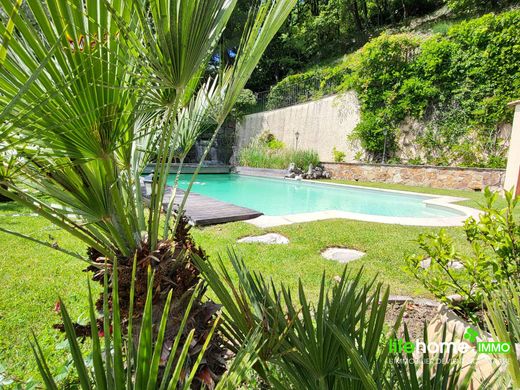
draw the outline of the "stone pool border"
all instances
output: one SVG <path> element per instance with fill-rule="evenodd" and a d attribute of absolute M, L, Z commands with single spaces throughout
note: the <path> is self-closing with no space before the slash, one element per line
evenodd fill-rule
<path fill-rule="evenodd" d="M 455 204 L 453 203 L 468 199 L 466 198 L 428 194 L 409 191 L 405 191 L 388 189 L 382 189 L 370 187 L 345 184 L 316 182 L 312 180 L 300 180 L 303 182 L 315 185 L 317 184 L 350 188 L 360 188 L 375 191 L 380 191 L 427 197 L 431 197 L 434 199 L 428 199 L 423 202 L 428 205 L 444 207 L 463 213 L 463 215 L 454 217 L 425 218 L 380 216 L 374 215 L 334 210 L 286 215 L 282 216 L 268 216 L 264 215 L 256 218 L 244 221 L 261 228 L 266 228 L 305 222 L 310 222 L 331 219 L 346 219 L 370 222 L 411 226 L 436 227 L 451 227 L 462 226 L 467 218 L 472 217 L 477 218 L 483 212 L 473 208 Z M 244 176 L 280 178 L 278 175 L 256 175 L 250 171 L 246 173 L 237 172 Z M 295 180 L 293 179 L 282 179 L 283 180 Z"/>

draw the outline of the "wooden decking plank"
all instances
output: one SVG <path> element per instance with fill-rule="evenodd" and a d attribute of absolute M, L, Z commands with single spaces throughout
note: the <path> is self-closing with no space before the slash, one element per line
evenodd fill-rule
<path fill-rule="evenodd" d="M 185 207 L 185 214 L 192 224 L 200 226 L 224 223 L 251 219 L 263 215 L 263 213 L 247 208 L 228 203 L 212 198 L 191 192 L 189 195 Z M 181 189 L 177 189 L 174 202 L 174 210 L 176 211 L 181 202 L 185 192 Z M 167 210 L 172 194 L 172 190 L 170 186 L 165 194 L 162 204 L 164 210 Z M 148 194 L 144 194 L 145 198 L 149 198 Z"/>

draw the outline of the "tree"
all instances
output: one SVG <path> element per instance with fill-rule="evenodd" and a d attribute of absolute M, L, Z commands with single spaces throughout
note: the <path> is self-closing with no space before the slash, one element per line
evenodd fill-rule
<path fill-rule="evenodd" d="M 16 175 L 0 178 L 0 194 L 17 201 L 83 241 L 88 247 L 88 256 L 74 254 L 88 263 L 95 280 L 102 280 L 105 270 L 118 258 L 119 292 L 124 322 L 129 310 L 129 290 L 133 260 L 137 259 L 135 312 L 137 330 L 144 307 L 148 266 L 155 271 L 153 321 L 158 323 L 169 293 L 173 291 L 173 302 L 169 316 L 164 353 L 168 355 L 178 323 L 199 279 L 199 273 L 186 254 L 194 252 L 204 257 L 203 251 L 195 246 L 183 221 L 183 210 L 191 185 L 177 211 L 170 203 L 164 218 L 162 202 L 169 170 L 174 156 L 182 160 L 208 120 L 214 125 L 213 141 L 220 126 L 230 111 L 265 49 L 288 15 L 296 0 L 256 2 L 249 17 L 234 64 L 221 69 L 217 78 L 204 81 L 202 76 L 238 0 L 155 0 L 149 1 L 53 0 L 28 2 L 28 9 L 20 9 L 21 0 L 0 0 L 6 12 L 0 24 L 2 43 L 0 54 L 0 132 L 0 152 L 6 151 L 17 155 Z M 194 344 L 203 344 L 217 306 L 210 302 L 202 303 L 199 295 L 190 314 L 188 331 L 195 328 Z M 153 152 L 158 157 L 146 213 L 144 209 L 140 177 Z M 217 341 L 208 349 L 207 364 L 202 369 L 223 369 L 212 354 L 220 353 Z"/>

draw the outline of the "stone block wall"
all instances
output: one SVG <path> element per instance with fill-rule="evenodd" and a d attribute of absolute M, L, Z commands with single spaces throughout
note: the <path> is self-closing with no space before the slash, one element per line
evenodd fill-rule
<path fill-rule="evenodd" d="M 437 188 L 480 191 L 487 187 L 497 190 L 503 187 L 505 174 L 505 170 L 501 169 L 468 168 L 423 166 L 375 164 L 349 163 L 323 163 L 323 165 L 332 175 L 332 179 L 341 179 L 354 181 L 379 182 L 392 183 Z"/>

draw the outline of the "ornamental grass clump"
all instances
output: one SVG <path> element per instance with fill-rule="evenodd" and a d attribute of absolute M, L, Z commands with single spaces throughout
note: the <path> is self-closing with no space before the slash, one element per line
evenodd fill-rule
<path fill-rule="evenodd" d="M 307 170 L 309 165 L 318 166 L 320 161 L 317 151 L 311 150 L 291 148 L 287 148 L 285 144 L 279 140 L 271 133 L 265 132 L 255 139 L 248 145 L 240 150 L 238 160 L 240 165 L 243 166 L 258 168 L 285 169 L 292 163 L 301 170 Z"/>

